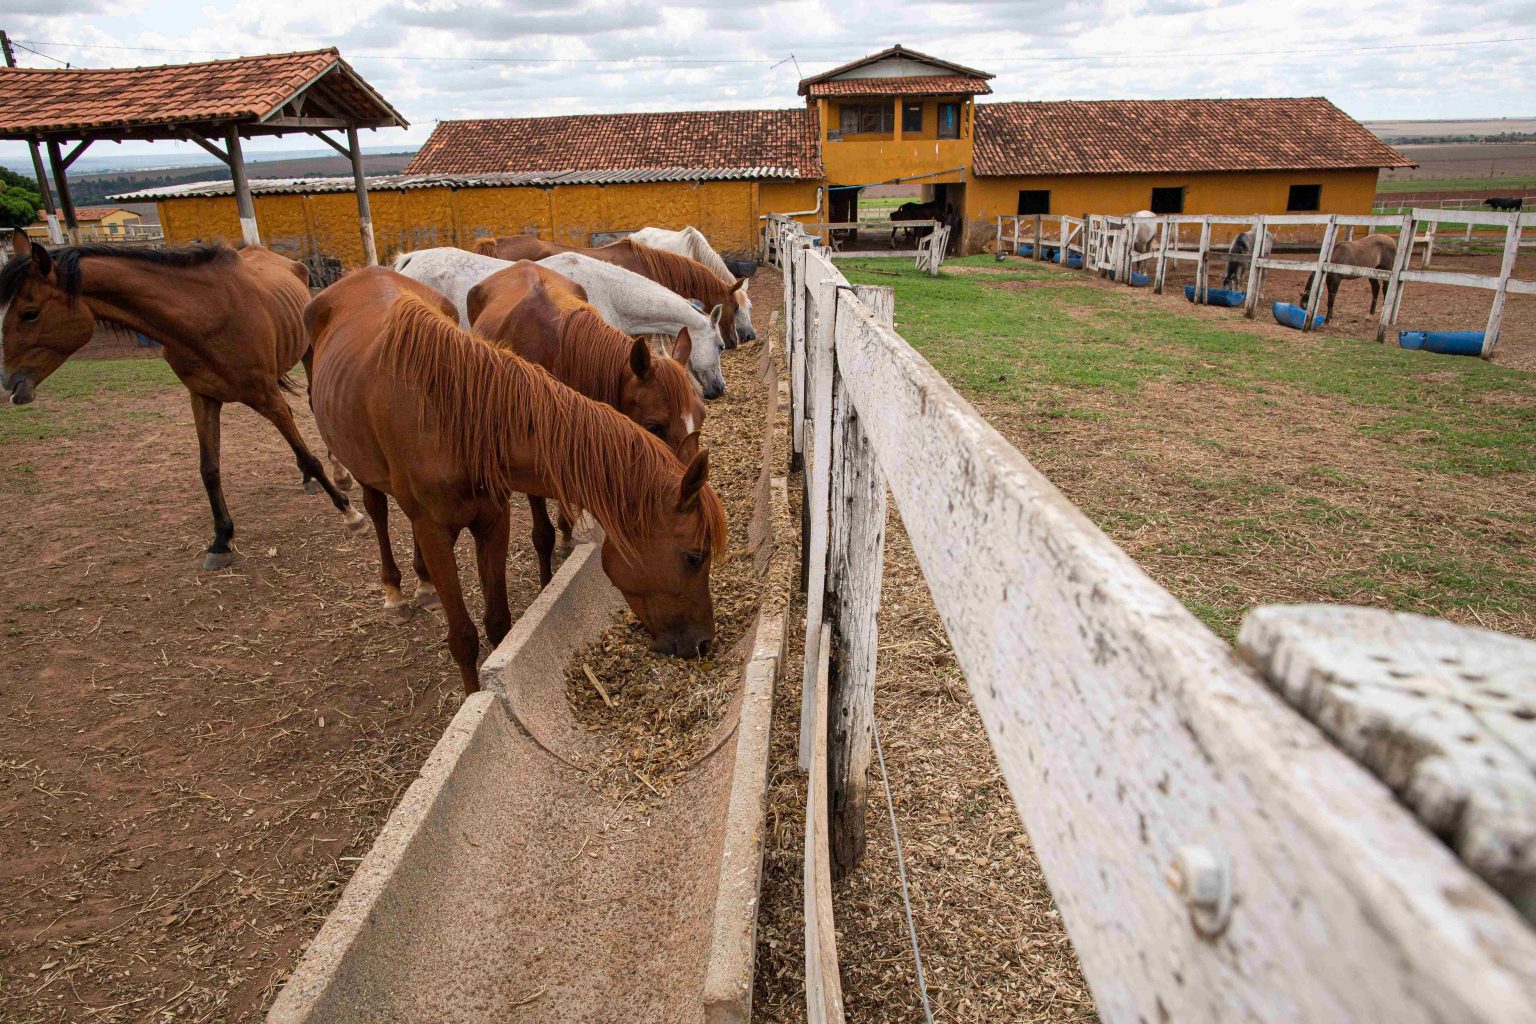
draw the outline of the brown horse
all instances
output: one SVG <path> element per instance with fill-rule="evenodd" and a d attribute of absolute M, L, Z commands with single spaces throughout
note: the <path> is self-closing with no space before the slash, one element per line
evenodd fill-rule
<path fill-rule="evenodd" d="M 384 515 L 389 493 L 411 520 L 424 581 L 436 584 L 448 622 L 448 643 L 468 693 L 477 689 L 478 636 L 463 601 L 452 547 L 466 526 L 477 540 L 477 566 L 486 598 L 485 629 L 492 644 L 499 643 L 511 626 L 505 584 L 510 498 L 516 492 L 554 498 L 565 508 L 589 510 L 605 531 L 602 567 L 653 639 L 653 649 L 686 656 L 703 655 L 713 642 L 714 622 L 708 581 L 713 558 L 725 551 L 726 527 L 722 506 L 707 484 L 708 454 L 700 450 L 685 467 L 660 442 L 605 405 L 584 398 L 536 366 L 460 330 L 451 304 L 428 288 L 384 267 L 355 271 L 317 296 L 304 313 L 315 351 L 311 391 L 316 420 L 337 455 L 358 478 L 378 535 L 386 600 L 404 603 Z"/>
<path fill-rule="evenodd" d="M 588 302 L 583 287 L 550 269 L 524 261 L 512 265 L 475 285 L 467 295 L 467 315 L 477 335 L 544 367 L 560 381 L 588 398 L 610 405 L 677 452 L 702 426 L 706 410 L 684 368 L 691 352 L 691 338 L 686 327 L 678 334 L 671 358 L 653 356 L 645 340 L 633 339 L 606 323 Z M 555 534 L 543 497 L 529 496 L 533 540 L 538 557 L 541 586 L 550 581 Z"/>
<path fill-rule="evenodd" d="M 1395 262 L 1397 251 L 1397 240 L 1387 234 L 1371 234 L 1358 239 L 1336 243 L 1332 251 L 1330 262 L 1370 269 L 1391 270 Z M 1325 279 L 1327 294 L 1326 318 L 1332 320 L 1336 295 L 1342 278 L 1339 273 L 1328 273 Z M 1369 280 L 1371 293 L 1370 314 L 1375 314 L 1378 293 L 1384 289 L 1384 284 L 1373 278 Z M 1299 305 L 1306 309 L 1313 286 L 1315 273 L 1309 275 L 1301 294 Z"/>
<path fill-rule="evenodd" d="M 623 239 L 605 246 L 592 248 L 572 247 L 544 241 L 530 234 L 478 240 L 474 251 L 509 261 L 525 260 L 538 261 L 559 253 L 573 252 L 616 265 L 650 279 L 709 311 L 717 305 L 724 307 L 719 329 L 726 348 L 736 348 L 741 340 L 737 326 L 738 293 L 749 279 L 737 277 L 733 283 L 724 281 L 703 264 L 688 257 Z"/>
<path fill-rule="evenodd" d="M 114 244 L 75 246 L 50 252 L 18 230 L 12 234 L 15 254 L 0 270 L 0 302 L 5 302 L 3 387 L 16 405 L 30 403 L 38 386 L 72 354 L 89 342 L 98 319 L 116 323 L 162 342 L 167 363 L 189 391 L 199 443 L 201 475 L 214 517 L 214 537 L 205 554 L 204 569 L 224 568 L 233 558 L 229 543 L 235 533 L 222 490 L 220 468 L 220 412 L 226 402 L 246 404 L 273 423 L 293 450 L 306 487 L 319 482 L 353 529 L 365 522 L 306 446 L 282 390 L 295 388 L 283 375 L 302 359 L 308 361 L 302 311 L 309 298 L 305 267 L 258 246 L 235 250 L 219 245 L 192 245 L 163 249 L 143 249 Z M 345 471 L 337 464 L 337 481 L 350 488 Z"/>

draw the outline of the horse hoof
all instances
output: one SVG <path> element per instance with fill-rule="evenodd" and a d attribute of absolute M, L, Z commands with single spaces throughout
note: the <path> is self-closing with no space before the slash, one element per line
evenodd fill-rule
<path fill-rule="evenodd" d="M 344 514 L 344 519 L 347 529 L 353 532 L 357 532 L 363 528 L 367 521 L 366 517 L 354 508 L 348 508 Z"/>
<path fill-rule="evenodd" d="M 202 568 L 206 571 L 210 571 L 222 569 L 230 565 L 234 558 L 233 552 L 214 552 L 210 551 L 205 553 L 205 558 Z"/>
<path fill-rule="evenodd" d="M 321 492 L 322 487 L 318 480 L 310 478 L 303 482 L 304 491 L 308 494 L 317 494 Z"/>
<path fill-rule="evenodd" d="M 418 607 L 425 608 L 432 608 L 440 606 L 440 599 L 435 585 L 427 583 L 419 585 L 415 595 L 415 602 Z"/>
<path fill-rule="evenodd" d="M 384 611 L 387 616 L 403 621 L 411 618 L 415 610 L 415 606 L 407 600 L 402 597 L 398 602 L 386 600 L 384 607 Z"/>

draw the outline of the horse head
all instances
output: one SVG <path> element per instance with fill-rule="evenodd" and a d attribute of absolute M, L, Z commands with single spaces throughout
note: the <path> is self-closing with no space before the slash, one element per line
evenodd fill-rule
<path fill-rule="evenodd" d="M 714 619 L 709 584 L 712 559 L 725 550 L 725 520 L 720 503 L 708 486 L 708 452 L 699 450 L 696 433 L 685 440 L 680 452 L 689 458 L 675 494 L 646 533 L 632 538 L 633 554 L 622 554 L 611 539 L 604 540 L 602 567 L 612 583 L 623 593 L 628 605 L 652 637 L 652 650 L 685 657 L 707 656 L 714 639 Z"/>
<path fill-rule="evenodd" d="M 744 277 L 738 277 L 730 287 L 717 297 L 719 305 L 723 307 L 723 314 L 721 322 L 721 336 L 727 349 L 735 349 L 740 342 L 755 340 L 756 336 L 750 321 L 750 305 L 745 292 L 748 279 Z"/>
<path fill-rule="evenodd" d="M 3 360 L 0 383 L 14 405 L 32 402 L 36 387 L 70 356 L 90 341 L 95 325 L 94 315 L 78 295 L 78 277 L 63 271 L 44 246 L 32 243 L 22 230 L 13 231 L 14 256 L 0 269 L 0 302 L 7 303 L 3 321 Z"/>
<path fill-rule="evenodd" d="M 705 409 L 684 367 L 691 353 L 692 343 L 689 331 L 685 327 L 677 337 L 671 358 L 653 356 L 645 339 L 634 339 L 629 363 L 630 373 L 622 386 L 617 409 L 677 453 L 687 437 L 696 435 L 703 423 Z"/>

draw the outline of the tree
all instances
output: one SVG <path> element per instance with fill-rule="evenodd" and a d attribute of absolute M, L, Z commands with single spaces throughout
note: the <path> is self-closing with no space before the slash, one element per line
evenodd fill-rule
<path fill-rule="evenodd" d="M 29 176 L 15 172 L 0 164 L 0 186 L 12 186 L 19 187 L 34 194 L 41 194 L 36 180 Z"/>
<path fill-rule="evenodd" d="M 35 193 L 15 185 L 8 185 L 0 189 L 0 228 L 23 228 L 37 221 L 42 199 Z"/>

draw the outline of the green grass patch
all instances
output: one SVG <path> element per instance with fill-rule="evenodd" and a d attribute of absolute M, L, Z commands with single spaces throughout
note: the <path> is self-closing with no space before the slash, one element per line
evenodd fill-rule
<path fill-rule="evenodd" d="M 101 399 L 114 395 L 144 395 L 179 386 L 179 381 L 162 359 L 127 359 L 123 360 L 78 360 L 66 362 L 39 386 L 34 403 L 24 406 L 6 406 L 0 409 L 0 445 L 73 436 L 129 419 L 148 419 L 142 414 L 126 417 L 102 406 Z"/>
<path fill-rule="evenodd" d="M 1402 193 L 1440 191 L 1480 191 L 1504 189 L 1536 189 L 1536 176 L 1517 175 L 1500 177 L 1429 179 L 1412 180 L 1404 179 L 1378 181 L 1377 193 Z"/>

